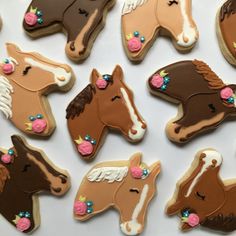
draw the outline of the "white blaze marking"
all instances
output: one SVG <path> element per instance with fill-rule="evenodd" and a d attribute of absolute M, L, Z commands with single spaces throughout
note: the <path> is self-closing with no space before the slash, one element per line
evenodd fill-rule
<path fill-rule="evenodd" d="M 207 171 L 208 168 L 213 165 L 212 161 L 214 160 L 218 161 L 217 162 L 215 167 L 218 167 L 222 162 L 222 158 L 221 154 L 214 150 L 207 150 L 203 152 L 206 156 L 203 159 L 204 163 L 205 162 L 201 170 L 194 179 L 191 184 L 186 195 L 184 196 L 188 197 L 191 193 L 194 187 L 197 183 L 202 174 Z"/>
<path fill-rule="evenodd" d="M 56 83 L 59 87 L 61 87 L 65 86 L 69 82 L 71 78 L 71 74 L 70 72 L 66 72 L 66 70 L 60 67 L 56 67 L 47 65 L 38 61 L 33 60 L 35 59 L 29 58 L 25 58 L 25 62 L 30 64 L 31 65 L 42 69 L 46 71 L 50 72 L 54 74 L 54 78 Z M 60 78 L 64 78 L 65 80 L 63 81 L 59 80 Z"/>

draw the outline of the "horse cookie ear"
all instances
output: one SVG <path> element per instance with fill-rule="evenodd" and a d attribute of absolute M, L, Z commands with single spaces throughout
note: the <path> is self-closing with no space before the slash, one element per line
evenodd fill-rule
<path fill-rule="evenodd" d="M 98 80 L 99 77 L 103 77 L 102 76 L 96 69 L 93 69 L 91 73 L 90 79 L 91 83 L 95 85 L 97 80 Z"/>
<path fill-rule="evenodd" d="M 152 175 L 156 176 L 160 173 L 161 169 L 161 163 L 158 161 L 154 163 L 150 166 L 150 171 Z"/>
<path fill-rule="evenodd" d="M 123 80 L 123 76 L 124 77 L 122 68 L 118 65 L 117 64 L 112 74 L 112 76 L 113 80 L 118 79 Z"/>
<path fill-rule="evenodd" d="M 0 164 L 0 193 L 3 192 L 5 184 L 8 178 L 9 179 L 10 179 L 10 175 L 9 172 L 6 167 Z"/>
<path fill-rule="evenodd" d="M 131 167 L 135 166 L 139 166 L 141 164 L 142 154 L 140 153 L 136 153 L 131 156 L 129 162 L 130 160 L 130 165 Z"/>
<path fill-rule="evenodd" d="M 13 145 L 18 153 L 19 152 L 21 151 L 22 153 L 23 148 L 21 147 L 25 147 L 25 143 L 22 137 L 17 135 L 12 135 L 11 138 Z"/>
<path fill-rule="evenodd" d="M 21 52 L 20 48 L 14 44 L 12 43 L 6 43 L 6 48 L 9 56 L 15 58 L 18 53 Z"/>

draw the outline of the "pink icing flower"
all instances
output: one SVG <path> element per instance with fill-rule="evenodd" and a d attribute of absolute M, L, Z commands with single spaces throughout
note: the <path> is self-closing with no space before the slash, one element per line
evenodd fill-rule
<path fill-rule="evenodd" d="M 47 125 L 47 123 L 45 119 L 37 119 L 33 121 L 32 126 L 32 130 L 36 133 L 41 133 L 46 129 Z"/>
<path fill-rule="evenodd" d="M 4 64 L 2 67 L 2 69 L 3 73 L 8 75 L 12 73 L 13 73 L 14 69 L 14 66 L 10 63 L 6 63 L 8 64 Z"/>
<path fill-rule="evenodd" d="M 30 220 L 28 218 L 24 217 L 22 218 L 20 218 L 17 223 L 16 226 L 17 229 L 22 232 L 28 230 L 30 228 L 31 224 Z"/>
<path fill-rule="evenodd" d="M 84 215 L 87 213 L 87 206 L 85 202 L 77 201 L 74 203 L 74 213 L 77 215 L 83 216 Z"/>
<path fill-rule="evenodd" d="M 157 74 L 153 76 L 151 80 L 151 83 L 154 87 L 159 88 L 163 85 L 164 81 L 163 77 L 162 77 L 158 74 Z"/>
<path fill-rule="evenodd" d="M 133 52 L 137 52 L 140 51 L 140 50 L 142 46 L 142 44 L 139 38 L 135 37 L 134 37 L 128 40 L 128 47 L 129 51 Z"/>
<path fill-rule="evenodd" d="M 84 141 L 78 145 L 78 150 L 81 154 L 82 155 L 89 155 L 91 154 L 93 150 L 93 146 L 90 142 L 86 141 Z"/>
<path fill-rule="evenodd" d="M 12 158 L 12 156 L 8 154 L 4 154 L 3 156 L 2 154 L 1 160 L 3 163 L 8 164 L 11 162 Z"/>
<path fill-rule="evenodd" d="M 27 25 L 32 26 L 34 26 L 37 22 L 38 17 L 37 17 L 35 13 L 31 12 L 27 12 L 29 13 L 26 13 L 24 18 Z"/>
<path fill-rule="evenodd" d="M 96 84 L 96 86 L 100 89 L 105 89 L 107 85 L 107 81 L 103 79 L 97 79 Z"/>
<path fill-rule="evenodd" d="M 233 94 L 233 90 L 229 87 L 225 87 L 227 88 L 222 89 L 220 93 L 221 98 L 226 100 L 232 96 Z"/>
<path fill-rule="evenodd" d="M 192 227 L 194 227 L 198 225 L 199 223 L 199 218 L 197 214 L 191 213 L 188 218 L 188 219 L 187 223 Z"/>
<path fill-rule="evenodd" d="M 138 179 L 142 178 L 143 172 L 143 170 L 139 167 L 132 167 L 131 169 L 131 173 L 132 177 Z"/>

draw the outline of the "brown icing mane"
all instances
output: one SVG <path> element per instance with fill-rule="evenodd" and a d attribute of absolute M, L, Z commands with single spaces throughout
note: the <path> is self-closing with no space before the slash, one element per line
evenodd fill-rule
<path fill-rule="evenodd" d="M 229 216 L 224 216 L 223 214 L 219 214 L 219 215 L 212 217 L 206 218 L 204 222 L 201 223 L 202 225 L 211 229 L 224 231 L 225 232 L 230 232 L 235 230 L 236 228 L 236 216 L 233 214 L 227 215 Z"/>
<path fill-rule="evenodd" d="M 0 193 L 3 192 L 4 187 L 6 182 L 6 180 L 10 178 L 9 171 L 4 166 L 0 164 Z"/>
<path fill-rule="evenodd" d="M 211 69 L 207 64 L 201 61 L 197 60 L 193 60 L 193 63 L 196 67 L 198 73 L 203 75 L 204 79 L 207 80 L 208 84 L 210 89 L 215 89 L 213 90 L 220 89 L 226 86 L 223 82 Z"/>
<path fill-rule="evenodd" d="M 226 14 L 228 18 L 231 14 L 235 14 L 236 8 L 236 1 L 232 0 L 228 0 L 228 1 L 224 3 L 220 10 L 220 19 L 222 22 L 225 18 L 225 16 Z"/>
<path fill-rule="evenodd" d="M 74 116 L 79 116 L 82 111 L 83 113 L 86 104 L 90 104 L 93 98 L 93 96 L 96 92 L 96 91 L 95 87 L 91 84 L 89 84 L 86 88 L 79 93 L 69 105 L 66 110 L 67 113 L 66 118 L 69 119 L 73 119 L 76 117 Z"/>

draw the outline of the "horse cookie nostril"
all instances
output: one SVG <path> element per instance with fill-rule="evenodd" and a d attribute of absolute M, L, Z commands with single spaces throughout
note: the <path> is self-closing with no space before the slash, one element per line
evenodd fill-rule
<path fill-rule="evenodd" d="M 134 135 L 137 134 L 137 130 L 131 129 L 131 133 Z"/>
<path fill-rule="evenodd" d="M 61 179 L 61 183 L 64 184 L 68 183 L 67 182 L 67 177 L 61 175 L 61 176 L 58 177 Z"/>
<path fill-rule="evenodd" d="M 147 126 L 144 122 L 141 127 L 144 129 L 148 128 L 147 127 Z"/>
<path fill-rule="evenodd" d="M 57 193 L 60 193 L 62 189 L 60 188 L 52 188 L 53 191 Z"/>
<path fill-rule="evenodd" d="M 184 36 L 183 37 L 183 41 L 186 43 L 188 43 L 189 39 L 188 37 Z"/>
<path fill-rule="evenodd" d="M 65 81 L 66 80 L 65 77 L 59 77 L 58 80 L 61 81 Z"/>

